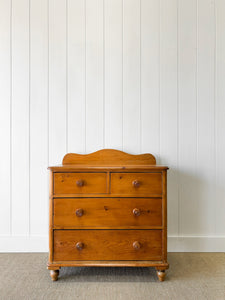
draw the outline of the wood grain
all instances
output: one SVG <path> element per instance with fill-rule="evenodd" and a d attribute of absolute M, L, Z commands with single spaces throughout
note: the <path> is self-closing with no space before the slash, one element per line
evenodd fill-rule
<path fill-rule="evenodd" d="M 123 152 L 118 150 L 110 149 L 103 149 L 93 153 L 87 154 L 81 154 L 69 153 L 64 156 L 63 161 L 63 165 L 69 165 L 73 164 L 95 166 L 107 166 L 140 165 L 155 165 L 156 163 L 155 157 L 153 155 L 149 154 L 134 155 Z"/>
<path fill-rule="evenodd" d="M 107 191 L 107 177 L 106 173 L 55 173 L 54 176 L 54 193 L 55 195 L 60 194 L 71 194 L 75 193 L 80 194 L 87 194 L 106 193 Z"/>
<path fill-rule="evenodd" d="M 53 177 L 53 172 L 50 171 L 49 176 L 49 262 L 52 262 L 53 260 L 53 197 L 52 199 L 53 193 L 53 184 L 54 186 Z"/>
<path fill-rule="evenodd" d="M 48 263 L 47 267 L 49 270 L 52 269 L 58 269 L 61 267 L 79 267 L 83 266 L 96 267 L 155 267 L 164 269 L 164 270 L 169 268 L 169 264 L 161 261 L 161 260 L 157 261 L 151 260 L 145 260 L 147 261 L 141 260 L 134 260 L 126 261 L 116 260 L 110 261 L 106 260 L 84 261 L 72 260 L 74 261 L 59 261 L 51 263 Z"/>
<path fill-rule="evenodd" d="M 162 175 L 163 177 L 163 199 L 162 197 L 163 205 L 162 215 L 163 221 L 163 229 L 162 233 L 163 235 L 162 239 L 163 239 L 162 247 L 163 255 L 163 259 L 166 263 L 167 259 L 167 173 L 165 170 Z"/>
<path fill-rule="evenodd" d="M 70 199 L 62 198 L 56 198 L 54 201 L 54 227 L 61 228 L 71 227 L 76 228 L 92 227 L 97 228 L 105 227 L 112 228 L 143 228 L 150 228 L 153 226 L 162 226 L 162 200 L 159 198 L 68 198 Z M 140 212 L 140 216 L 135 216 L 133 212 L 134 208 L 139 209 Z M 83 210 L 83 216 L 77 216 L 76 212 L 79 208 Z"/>
<path fill-rule="evenodd" d="M 68 164 L 49 168 L 52 174 L 50 185 L 50 229 L 49 233 L 50 249 L 48 268 L 53 271 L 62 266 L 153 266 L 163 275 L 158 278 L 163 279 L 164 271 L 168 268 L 167 257 L 167 202 L 166 176 L 168 167 L 155 165 L 155 159 L 151 154 L 137 155 L 132 155 L 119 151 L 106 149 L 88 155 L 68 154 L 63 158 Z"/>
<path fill-rule="evenodd" d="M 54 261 L 81 260 L 118 260 L 118 258 L 121 260 L 162 260 L 162 234 L 161 230 L 54 230 Z M 79 242 L 83 243 L 83 250 L 76 250 L 76 244 Z M 140 249 L 134 249 L 133 244 L 137 240 L 140 244 Z"/>
<path fill-rule="evenodd" d="M 78 164 L 76 165 L 65 165 L 49 166 L 48 169 L 53 171 L 56 172 L 78 172 L 76 171 L 83 172 L 100 172 L 98 171 L 105 172 L 121 172 L 119 171 L 126 172 L 147 172 L 163 170 L 167 170 L 168 168 L 167 166 L 157 165 L 130 165 L 110 166 L 91 166 Z"/>
<path fill-rule="evenodd" d="M 147 194 L 151 197 L 151 194 L 156 194 L 161 195 L 162 191 L 162 177 L 161 173 L 115 173 L 111 174 L 111 194 L 123 194 L 141 196 L 139 195 Z"/>

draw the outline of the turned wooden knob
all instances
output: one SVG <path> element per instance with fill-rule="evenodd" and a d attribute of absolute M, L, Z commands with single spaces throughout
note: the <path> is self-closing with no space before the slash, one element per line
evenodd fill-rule
<path fill-rule="evenodd" d="M 141 212 L 140 209 L 136 208 L 133 209 L 133 214 L 136 216 L 140 216 Z"/>
<path fill-rule="evenodd" d="M 140 181 L 136 180 L 135 179 L 132 183 L 132 185 L 136 188 L 140 187 Z"/>
<path fill-rule="evenodd" d="M 133 242 L 133 248 L 137 250 L 139 250 L 141 247 L 140 243 L 138 241 L 134 241 L 136 242 Z"/>
<path fill-rule="evenodd" d="M 76 243 L 76 247 L 78 250 L 82 250 L 84 248 L 84 244 L 82 242 L 78 242 Z"/>
<path fill-rule="evenodd" d="M 81 217 L 83 214 L 83 209 L 81 208 L 76 209 L 76 213 L 75 211 L 77 217 Z"/>
<path fill-rule="evenodd" d="M 79 187 L 82 187 L 84 185 L 84 181 L 81 179 L 80 179 L 76 181 L 76 185 Z"/>

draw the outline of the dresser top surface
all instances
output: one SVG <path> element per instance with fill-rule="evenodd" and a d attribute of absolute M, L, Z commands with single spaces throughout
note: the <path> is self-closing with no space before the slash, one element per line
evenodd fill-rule
<path fill-rule="evenodd" d="M 123 172 L 128 171 L 126 172 L 139 171 L 147 171 L 145 172 L 152 171 L 160 171 L 170 169 L 166 166 L 158 165 L 136 165 L 116 166 L 105 166 L 77 165 L 55 165 L 57 166 L 52 166 L 48 167 L 49 170 L 57 172 L 74 172 L 79 170 L 80 171 L 91 171 L 108 172 L 106 171 L 115 172 L 119 172 L 119 171 Z"/>

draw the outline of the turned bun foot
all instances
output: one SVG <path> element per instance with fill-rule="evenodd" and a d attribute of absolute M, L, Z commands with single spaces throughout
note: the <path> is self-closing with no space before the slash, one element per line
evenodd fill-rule
<path fill-rule="evenodd" d="M 58 280 L 59 270 L 50 270 L 50 275 L 52 279 L 52 281 L 57 281 Z"/>
<path fill-rule="evenodd" d="M 156 270 L 156 271 L 159 281 L 162 281 L 160 282 L 164 281 L 166 273 L 165 274 L 165 270 Z"/>

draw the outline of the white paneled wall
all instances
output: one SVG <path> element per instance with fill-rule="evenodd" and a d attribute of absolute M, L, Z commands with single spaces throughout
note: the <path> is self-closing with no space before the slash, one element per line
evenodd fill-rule
<path fill-rule="evenodd" d="M 170 251 L 225 251 L 225 22 L 225 0 L 219 0 L 0 0 L 0 153 L 1 157 L 0 172 L 0 251 L 47 251 L 48 217 L 48 180 L 47 165 L 60 164 L 66 152 L 88 153 L 103 148 L 116 148 L 132 153 L 154 153 L 159 163 L 168 165 L 170 169 L 168 176 L 168 230 Z"/>

